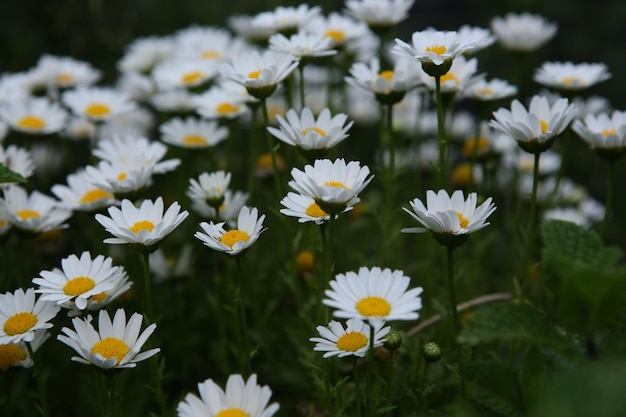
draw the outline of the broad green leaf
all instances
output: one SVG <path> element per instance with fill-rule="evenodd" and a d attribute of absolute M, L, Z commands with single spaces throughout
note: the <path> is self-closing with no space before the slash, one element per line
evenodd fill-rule
<path fill-rule="evenodd" d="M 0 183 L 5 183 L 26 182 L 26 179 L 21 175 L 11 170 L 5 165 L 2 163 L 0 163 Z"/>
<path fill-rule="evenodd" d="M 513 370 L 497 363 L 473 363 L 465 366 L 463 371 L 468 381 L 474 383 L 471 398 L 483 406 L 496 413 L 502 416 L 509 417 L 523 417 L 524 402 L 517 375 Z"/>

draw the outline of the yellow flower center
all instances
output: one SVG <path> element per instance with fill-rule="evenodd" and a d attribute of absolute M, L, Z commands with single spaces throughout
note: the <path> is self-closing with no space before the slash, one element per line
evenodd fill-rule
<path fill-rule="evenodd" d="M 73 296 L 78 296 L 94 288 L 95 284 L 94 280 L 88 277 L 80 276 L 70 280 L 64 285 L 63 290 L 66 295 Z"/>
<path fill-rule="evenodd" d="M 135 222 L 129 229 L 136 234 L 143 230 L 146 230 L 150 232 L 154 229 L 155 225 L 151 221 L 145 220 Z"/>
<path fill-rule="evenodd" d="M 199 82 L 203 77 L 203 73 L 199 71 L 193 71 L 183 75 L 181 78 L 181 82 L 186 85 L 193 84 Z"/>
<path fill-rule="evenodd" d="M 216 50 L 206 50 L 201 53 L 201 58 L 204 59 L 216 59 L 214 60 L 220 59 L 222 55 L 221 52 L 220 52 Z"/>
<path fill-rule="evenodd" d="M 573 76 L 568 76 L 570 77 L 564 77 L 561 82 L 565 85 L 570 86 L 582 85 L 584 84 L 584 80 L 582 78 Z"/>
<path fill-rule="evenodd" d="M 464 186 L 469 184 L 471 175 L 471 164 L 461 164 L 453 169 L 451 175 L 451 179 L 452 183 L 458 186 Z"/>
<path fill-rule="evenodd" d="M 344 40 L 345 38 L 345 33 L 343 30 L 339 29 L 333 29 L 331 28 L 326 31 L 324 35 L 331 38 L 335 41 L 340 42 Z"/>
<path fill-rule="evenodd" d="M 301 251 L 296 256 L 296 263 L 299 271 L 311 271 L 313 268 L 314 256 L 311 251 Z"/>
<path fill-rule="evenodd" d="M 367 317 L 372 316 L 386 316 L 391 312 L 391 307 L 389 303 L 383 298 L 374 296 L 375 297 L 367 297 L 362 299 L 357 302 L 356 307 L 357 311 L 362 315 Z"/>
<path fill-rule="evenodd" d="M 259 70 L 253 71 L 248 74 L 248 78 L 256 79 L 260 76 L 261 72 L 260 68 Z"/>
<path fill-rule="evenodd" d="M 312 217 L 318 218 L 321 217 L 328 216 L 328 213 L 321 209 L 317 203 L 312 203 L 311 205 L 307 207 L 306 212 L 306 214 Z"/>
<path fill-rule="evenodd" d="M 38 319 L 36 316 L 29 312 L 20 312 L 8 318 L 4 325 L 4 329 L 5 333 L 9 336 L 13 336 L 18 334 L 22 334 L 26 332 L 33 327 L 37 323 Z"/>
<path fill-rule="evenodd" d="M 205 145 L 209 142 L 203 137 L 199 135 L 193 135 L 193 134 L 185 137 L 182 142 L 187 145 L 193 146 L 194 145 L 198 146 Z"/>
<path fill-rule="evenodd" d="M 325 136 L 327 133 L 327 132 L 317 127 L 311 127 L 304 129 L 302 132 L 302 133 L 305 137 L 309 131 L 313 131 L 317 133 L 321 136 Z"/>
<path fill-rule="evenodd" d="M 248 414 L 247 414 L 242 410 L 238 408 L 230 408 L 222 410 L 215 415 L 215 417 L 248 417 Z"/>
<path fill-rule="evenodd" d="M 117 176 L 117 180 L 120 181 L 122 181 L 126 179 L 127 178 L 127 174 L 124 172 L 122 173 L 121 173 Z"/>
<path fill-rule="evenodd" d="M 445 46 L 441 45 L 433 45 L 435 46 L 430 46 L 425 49 L 426 52 L 432 52 L 436 54 L 436 55 L 440 55 L 444 54 L 447 50 L 447 48 Z"/>
<path fill-rule="evenodd" d="M 347 190 L 349 189 L 346 185 L 339 181 L 330 180 L 332 181 L 327 181 L 322 184 L 327 186 L 334 187 L 338 187 Z"/>
<path fill-rule="evenodd" d="M 112 194 L 106 191 L 99 189 L 94 189 L 86 192 L 83 196 L 80 201 L 81 204 L 87 204 L 95 202 L 104 199 L 109 198 L 113 198 Z"/>
<path fill-rule="evenodd" d="M 540 121 L 541 131 L 543 133 L 545 133 L 548 129 L 548 123 L 542 120 Z"/>
<path fill-rule="evenodd" d="M 103 103 L 93 103 L 88 105 L 84 112 L 91 117 L 103 117 L 107 116 L 112 112 L 109 106 Z"/>
<path fill-rule="evenodd" d="M 604 138 L 605 137 L 612 135 L 616 135 L 617 134 L 617 130 L 615 129 L 606 129 L 608 130 L 603 130 L 602 134 L 603 134 Z"/>
<path fill-rule="evenodd" d="M 31 218 L 35 218 L 39 219 L 41 216 L 39 212 L 33 210 L 25 209 L 26 210 L 21 210 L 16 213 L 20 219 L 25 221 Z"/>
<path fill-rule="evenodd" d="M 56 80 L 58 84 L 68 84 L 74 82 L 74 78 L 73 74 L 69 73 L 61 73 L 57 75 Z"/>
<path fill-rule="evenodd" d="M 493 90 L 490 88 L 484 88 L 476 90 L 476 93 L 480 95 L 491 96 L 494 94 L 494 90 Z"/>
<path fill-rule="evenodd" d="M 338 348 L 344 351 L 355 352 L 364 347 L 369 343 L 366 336 L 360 332 L 353 331 L 343 335 L 338 339 L 336 343 Z"/>
<path fill-rule="evenodd" d="M 459 212 L 456 212 L 457 215 L 459 219 L 461 229 L 462 228 L 467 228 L 469 225 L 470 221 Z"/>
<path fill-rule="evenodd" d="M 465 143 L 463 149 L 463 155 L 467 158 L 471 157 L 476 150 L 476 154 L 480 154 L 483 150 L 484 151 L 488 150 L 489 146 L 489 141 L 487 138 L 480 136 L 478 140 L 474 137 L 468 139 Z"/>
<path fill-rule="evenodd" d="M 451 72 L 447 72 L 447 73 L 440 77 L 440 81 L 442 84 L 446 82 L 451 81 L 455 84 L 459 85 L 459 80 L 457 76 Z"/>
<path fill-rule="evenodd" d="M 379 77 L 386 79 L 390 83 L 394 75 L 394 71 L 390 70 L 386 70 L 379 73 L 378 76 Z"/>
<path fill-rule="evenodd" d="M 97 303 L 101 303 L 105 300 L 107 296 L 107 292 L 101 292 L 101 293 L 93 295 L 89 298 L 91 299 Z"/>
<path fill-rule="evenodd" d="M 9 368 L 26 359 L 26 353 L 15 344 L 5 344 L 0 346 L 0 370 L 5 371 Z"/>
<path fill-rule="evenodd" d="M 116 365 L 118 365 L 123 358 L 130 352 L 130 349 L 123 340 L 117 338 L 111 337 L 106 337 L 98 342 L 92 347 L 91 352 L 94 354 L 98 354 L 106 359 L 115 358 L 117 359 Z"/>
<path fill-rule="evenodd" d="M 220 103 L 216 108 L 216 110 L 218 114 L 229 114 L 237 112 L 239 110 L 240 106 L 236 106 L 229 102 L 223 102 L 225 103 Z"/>
<path fill-rule="evenodd" d="M 1 228 L 5 225 L 5 221 L 1 219 L 0 220 L 0 228 Z"/>
<path fill-rule="evenodd" d="M 246 232 L 236 229 L 232 230 L 228 230 L 220 239 L 220 241 L 232 249 L 235 244 L 241 241 L 246 242 L 251 238 Z"/>
<path fill-rule="evenodd" d="M 20 128 L 35 130 L 40 130 L 46 127 L 46 123 L 41 117 L 30 115 L 28 115 L 23 117 L 18 121 L 17 126 Z"/>

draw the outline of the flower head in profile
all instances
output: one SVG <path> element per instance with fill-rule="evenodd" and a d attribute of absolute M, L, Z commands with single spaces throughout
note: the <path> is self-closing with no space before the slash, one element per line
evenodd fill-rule
<path fill-rule="evenodd" d="M 281 204 L 285 207 L 279 211 L 286 216 L 297 217 L 299 222 L 303 223 L 311 221 L 318 225 L 322 224 L 330 219 L 330 215 L 320 208 L 313 198 L 303 195 L 291 192 L 289 192 L 286 197 L 281 200 Z M 347 206 L 344 212 L 352 209 L 352 206 Z M 336 213 L 334 217 L 338 217 Z"/>
<path fill-rule="evenodd" d="M 88 119 L 95 122 L 105 121 L 117 116 L 122 115 L 136 108 L 136 103 L 133 102 L 127 94 L 120 91 L 108 88 L 93 87 L 65 91 L 61 97 L 64 104 L 69 107 L 74 114 Z"/>
<path fill-rule="evenodd" d="M 246 382 L 240 374 L 229 375 L 226 385 L 226 389 L 222 390 L 213 380 L 208 379 L 198 385 L 199 397 L 193 393 L 188 393 L 183 400 L 177 405 L 177 413 L 179 417 L 197 417 L 204 416 L 237 417 L 241 416 L 252 417 L 272 417 L 278 410 L 280 406 L 276 403 L 269 404 L 272 392 L 268 386 L 261 386 L 257 384 L 257 376 L 253 373 Z"/>
<path fill-rule="evenodd" d="M 533 79 L 540 84 L 544 86 L 564 91 L 579 91 L 585 89 L 612 77 L 606 65 L 602 63 L 585 63 L 575 64 L 571 62 L 546 62 L 536 70 Z"/>
<path fill-rule="evenodd" d="M 375 58 L 370 61 L 369 65 L 361 62 L 353 64 L 349 71 L 351 75 L 345 79 L 347 83 L 373 93 L 378 101 L 384 104 L 394 104 L 402 100 L 405 96 L 406 92 L 416 87 L 421 81 L 417 76 L 419 67 L 416 63 L 406 60 L 398 60 L 393 69 L 381 71 L 379 59 Z"/>
<path fill-rule="evenodd" d="M 324 108 L 319 114 L 317 119 L 310 108 L 306 107 L 301 110 L 300 115 L 295 109 L 290 109 L 286 115 L 286 119 L 279 115 L 276 116 L 280 128 L 268 127 L 268 131 L 274 136 L 283 142 L 296 147 L 296 149 L 308 159 L 314 159 L 324 156 L 328 150 L 338 144 L 349 136 L 347 132 L 353 124 L 353 122 L 347 122 L 348 116 L 342 113 L 337 114 L 333 116 L 328 108 Z"/>
<path fill-rule="evenodd" d="M 67 175 L 67 185 L 56 184 L 51 187 L 52 193 L 60 199 L 61 203 L 73 210 L 80 211 L 91 211 L 117 204 L 117 201 L 112 193 L 96 186 L 89 180 L 84 170 Z"/>
<path fill-rule="evenodd" d="M 29 194 L 25 189 L 17 185 L 9 185 L 4 191 L 4 199 L 0 199 L 0 209 L 10 221 L 15 226 L 19 229 L 34 233 L 39 233 L 68 227 L 64 222 L 72 215 L 72 211 L 68 208 L 63 206 L 56 200 L 36 190 Z"/>
<path fill-rule="evenodd" d="M 338 159 L 334 161 L 323 159 L 315 161 L 313 165 L 306 165 L 303 172 L 294 167 L 291 172 L 293 180 L 289 182 L 289 186 L 301 194 L 312 198 L 322 210 L 330 214 L 337 214 L 343 212 L 348 206 L 352 206 L 359 202 L 358 195 L 369 183 L 374 176 L 368 176 L 371 172 L 367 166 L 362 166 L 356 161 L 351 161 L 346 164 L 345 159 Z"/>
<path fill-rule="evenodd" d="M 336 309 L 333 313 L 334 317 L 345 318 L 352 318 L 357 317 L 365 321 L 369 321 L 373 323 L 377 321 L 415 320 L 420 316 L 417 312 L 422 306 L 420 295 L 424 289 L 419 287 L 408 290 L 410 279 L 400 270 L 382 269 L 378 267 L 370 268 L 362 267 L 356 272 L 348 272 L 344 274 L 338 274 L 329 284 L 332 289 L 324 291 L 327 298 L 323 300 L 324 304 Z"/>
<path fill-rule="evenodd" d="M 268 50 L 262 53 L 254 51 L 237 56 L 233 58 L 231 63 L 224 64 L 220 69 L 220 73 L 224 78 L 229 79 L 245 86 L 251 96 L 260 99 L 268 98 L 276 89 L 279 83 L 285 79 L 298 65 L 294 55 Z"/>
<path fill-rule="evenodd" d="M 90 364 L 106 370 L 115 369 L 134 368 L 136 364 L 153 356 L 159 352 L 161 348 L 154 348 L 140 353 L 141 348 L 156 328 L 156 324 L 151 324 L 140 334 L 143 318 L 141 314 L 135 313 L 126 322 L 126 312 L 122 309 L 118 309 L 112 321 L 106 310 L 100 310 L 98 318 L 98 331 L 93 327 L 91 315 L 85 318 L 72 318 L 73 329 L 65 327 L 61 329 L 64 334 L 57 335 L 57 339 L 75 350 L 80 355 L 72 357 L 72 360 L 83 364 Z"/>
<path fill-rule="evenodd" d="M 153 71 L 152 75 L 159 90 L 186 89 L 199 88 L 209 83 L 217 73 L 218 67 L 218 63 L 210 60 L 192 59 L 174 60 L 166 61 L 156 66 Z"/>
<path fill-rule="evenodd" d="M 522 149 L 531 153 L 539 153 L 548 149 L 552 144 L 557 136 L 564 131 L 575 116 L 575 106 L 569 103 L 567 99 L 563 98 L 557 100 L 551 105 L 545 96 L 533 96 L 528 111 L 517 99 L 512 102 L 510 111 L 502 107 L 493 113 L 495 120 L 489 121 L 492 127 L 514 138 Z"/>
<path fill-rule="evenodd" d="M 366 23 L 373 31 L 384 31 L 409 17 L 409 11 L 415 0 L 348 0 L 345 5 L 347 14 L 359 21 Z"/>
<path fill-rule="evenodd" d="M 29 343 L 35 339 L 39 331 L 43 331 L 54 326 L 49 322 L 59 313 L 60 307 L 50 302 L 40 299 L 36 299 L 35 290 L 29 287 L 26 291 L 18 287 L 13 293 L 9 292 L 0 294 L 0 344 L 14 343 L 18 343 L 22 341 Z"/>
<path fill-rule="evenodd" d="M 417 198 L 409 202 L 412 209 L 403 208 L 408 214 L 420 223 L 421 227 L 401 229 L 405 233 L 422 233 L 430 230 L 435 237 L 442 245 L 461 244 L 468 235 L 490 225 L 486 220 L 496 209 L 490 197 L 484 203 L 477 207 L 477 193 L 470 193 L 465 200 L 462 190 L 457 190 L 450 196 L 444 189 L 436 193 L 432 190 L 428 190 L 426 196 L 426 206 Z M 464 239 L 455 239 L 454 236 L 462 237 Z"/>
<path fill-rule="evenodd" d="M 112 265 L 112 258 L 100 255 L 92 259 L 91 254 L 86 250 L 80 256 L 72 255 L 61 260 L 62 269 L 56 268 L 50 271 L 44 270 L 39 273 L 40 277 L 32 279 L 33 284 L 39 286 L 34 292 L 42 294 L 41 299 L 52 302 L 62 307 L 83 310 L 87 307 L 89 301 L 93 296 L 96 300 L 115 288 L 116 284 L 125 273 L 123 268 Z"/>
<path fill-rule="evenodd" d="M 30 368 L 34 363 L 29 351 L 29 348 L 24 341 L 20 341 L 20 342 L 0 344 L 0 370 L 5 372 L 10 368 L 15 367 Z M 31 351 L 36 352 L 43 343 L 50 338 L 50 333 L 46 330 L 39 330 L 35 332 L 35 337 L 29 344 Z"/>
<path fill-rule="evenodd" d="M 199 149 L 206 148 L 214 146 L 223 141 L 228 137 L 228 128 L 219 126 L 216 121 L 208 121 L 190 117 L 185 119 L 175 118 L 159 126 L 162 141 L 171 145 L 184 148 Z"/>
<path fill-rule="evenodd" d="M 25 178 L 29 178 L 35 170 L 35 164 L 31 153 L 25 149 L 12 145 L 7 146 L 6 148 L 0 144 L 0 163 L 12 171 L 19 174 Z M 7 182 L 0 184 L 0 187 L 4 187 L 11 182 Z M 1 131 L 0 136 L 1 138 Z"/>
<path fill-rule="evenodd" d="M 187 194 L 192 200 L 205 200 L 210 205 L 214 207 L 218 207 L 222 205 L 224 201 L 226 192 L 230 184 L 231 176 L 231 172 L 219 171 L 209 173 L 201 173 L 197 180 L 192 178 L 190 181 L 190 185 Z"/>
<path fill-rule="evenodd" d="M 197 113 L 203 117 L 209 119 L 234 119 L 242 115 L 248 111 L 247 104 L 256 100 L 248 94 L 247 89 L 243 86 L 232 81 L 228 81 L 212 87 L 204 93 L 197 95 L 193 98 L 196 108 Z"/>
<path fill-rule="evenodd" d="M 0 116 L 12 129 L 29 134 L 44 135 L 59 132 L 65 125 L 67 118 L 67 112 L 60 105 L 45 98 L 31 98 L 24 101 L 9 101 L 0 107 Z"/>
<path fill-rule="evenodd" d="M 448 71 L 440 77 L 441 93 L 456 94 L 463 90 L 473 81 L 482 78 L 482 75 L 476 75 L 477 67 L 478 62 L 476 58 L 467 59 L 462 55 L 454 59 Z M 425 87 L 432 91 L 436 91 L 436 83 L 435 78 L 424 71 L 420 71 L 419 75 Z"/>
<path fill-rule="evenodd" d="M 221 222 L 216 224 L 212 222 L 203 222 L 199 224 L 205 233 L 197 232 L 193 235 L 207 246 L 217 251 L 223 252 L 230 255 L 237 255 L 254 244 L 260 235 L 264 231 L 263 224 L 266 215 L 259 216 L 257 207 L 250 208 L 245 206 L 241 208 L 238 216 L 236 228 L 228 230 L 224 228 L 225 222 Z"/>
<path fill-rule="evenodd" d="M 302 62 L 306 63 L 316 57 L 335 55 L 338 52 L 331 47 L 332 39 L 320 34 L 316 34 L 303 32 L 299 32 L 287 37 L 279 33 L 269 37 L 269 48 L 272 50 L 285 53 L 290 53 Z"/>
<path fill-rule="evenodd" d="M 530 52 L 539 48 L 553 38 L 557 31 L 557 25 L 547 21 L 543 16 L 527 13 L 516 14 L 514 13 L 509 13 L 504 17 L 494 17 L 491 21 L 491 28 L 498 42 L 504 49 L 521 52 Z"/>
<path fill-rule="evenodd" d="M 327 327 L 323 326 L 317 326 L 316 329 L 321 337 L 313 337 L 308 340 L 317 343 L 313 350 L 325 352 L 323 356 L 325 358 L 334 356 L 341 357 L 351 356 L 364 357 L 369 349 L 370 345 L 370 331 L 369 324 L 356 317 L 347 320 L 345 329 L 340 322 L 332 320 Z M 392 330 L 389 326 L 383 327 L 385 321 L 377 321 L 374 325 L 374 336 L 373 347 L 376 348 L 383 345 L 385 336 Z"/>
<path fill-rule="evenodd" d="M 336 12 L 332 12 L 327 16 L 318 16 L 308 22 L 305 26 L 304 30 L 309 33 L 313 33 L 320 34 L 331 39 L 331 47 L 338 47 L 353 43 L 370 33 L 371 33 L 368 27 L 364 22 L 358 21 L 348 16 Z"/>
<path fill-rule="evenodd" d="M 320 15 L 322 9 L 318 6 L 311 7 L 307 4 L 301 4 L 297 6 L 278 6 L 274 10 L 262 12 L 252 18 L 250 25 L 265 29 L 269 33 L 273 33 L 291 34 L 296 32 L 310 20 Z"/>
<path fill-rule="evenodd" d="M 578 134 L 585 142 L 601 156 L 606 159 L 613 160 L 622 155 L 626 150 L 626 112 L 622 111 L 614 111 L 610 116 L 605 113 L 597 115 L 589 114 L 582 120 L 575 120 L 572 126 L 572 130 Z"/>
<path fill-rule="evenodd" d="M 180 211 L 181 207 L 177 202 L 172 203 L 164 214 L 164 205 L 162 197 L 158 197 L 154 202 L 147 199 L 142 202 L 139 208 L 135 207 L 131 201 L 127 199 L 122 200 L 120 208 L 112 206 L 108 208 L 109 217 L 98 213 L 95 218 L 105 229 L 116 237 L 104 239 L 104 243 L 115 244 L 124 244 L 128 243 L 149 246 L 156 244 L 180 225 L 188 215 L 188 211 Z"/>
<path fill-rule="evenodd" d="M 482 77 L 471 79 L 463 89 L 462 95 L 473 100 L 484 102 L 497 100 L 503 98 L 512 96 L 517 93 L 517 88 L 504 80 L 497 79 L 486 80 Z"/>

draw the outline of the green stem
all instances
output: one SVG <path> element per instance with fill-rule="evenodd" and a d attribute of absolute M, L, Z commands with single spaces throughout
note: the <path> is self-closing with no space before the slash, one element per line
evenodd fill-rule
<path fill-rule="evenodd" d="M 141 260 L 143 268 L 144 277 L 143 277 L 146 314 L 145 314 L 147 322 L 154 322 L 154 316 L 152 294 L 151 275 L 149 265 L 149 252 L 148 247 L 141 245 L 139 249 L 141 253 Z"/>
<path fill-rule="evenodd" d="M 277 200 L 280 200 L 284 194 L 281 187 L 280 174 L 278 169 L 276 151 L 275 147 L 273 145 L 272 139 L 267 129 L 269 125 L 269 118 L 266 99 L 261 99 L 261 103 L 262 111 L 264 119 L 264 129 L 271 158 L 276 196 Z"/>
<path fill-rule="evenodd" d="M 454 273 L 453 262 L 453 256 L 454 248 L 447 248 L 447 270 L 448 286 L 450 309 L 451 316 L 452 322 L 452 340 L 453 346 L 456 346 L 456 340 L 458 328 L 458 316 L 456 299 L 455 290 Z"/>
<path fill-rule="evenodd" d="M 251 199 L 253 198 L 254 184 L 254 176 L 257 154 L 257 145 L 258 115 L 258 108 L 255 106 L 250 106 L 251 114 L 251 119 L 250 142 L 248 152 L 249 152 L 248 171 L 248 180 L 247 189 Z"/>
<path fill-rule="evenodd" d="M 41 408 L 41 412 L 43 417 L 47 417 L 51 416 L 43 379 L 43 375 L 41 373 L 41 365 L 32 348 L 30 343 L 25 343 L 30 356 L 33 361 L 33 377 L 35 381 L 36 385 Z"/>
<path fill-rule="evenodd" d="M 534 156 L 533 179 L 533 184 L 530 204 L 530 216 L 528 225 L 526 246 L 525 253 L 525 258 L 523 266 L 526 270 L 522 272 L 521 295 L 523 296 L 526 290 L 526 286 L 528 285 L 528 279 L 531 272 L 530 264 L 532 260 L 536 228 L 536 204 L 539 174 L 540 153 L 535 153 Z"/>
<path fill-rule="evenodd" d="M 375 365 L 374 350 L 374 326 L 370 323 L 368 323 L 370 332 L 369 339 L 369 347 L 367 353 L 367 374 L 365 396 L 365 415 L 368 416 L 372 415 L 372 403 L 371 405 L 372 397 L 372 377 L 373 369 Z"/>
<path fill-rule="evenodd" d="M 300 61 L 299 67 L 300 81 L 299 85 L 300 99 L 300 106 L 301 110 L 304 109 L 305 105 L 305 90 L 304 73 L 304 69 L 305 65 L 301 62 Z"/>
<path fill-rule="evenodd" d="M 439 163 L 440 185 L 442 189 L 447 189 L 446 157 L 446 145 L 445 130 L 442 99 L 441 88 L 441 76 L 435 76 L 436 98 L 437 112 L 438 130 L 439 152 Z"/>
<path fill-rule="evenodd" d="M 605 212 L 600 231 L 600 236 L 604 237 L 605 232 L 609 217 L 612 213 L 613 199 L 614 195 L 615 171 L 615 161 L 611 160 L 609 163 L 608 181 L 607 190 L 607 194 L 605 208 Z"/>
<path fill-rule="evenodd" d="M 392 225 L 393 211 L 394 188 L 395 170 L 395 148 L 393 138 L 393 105 L 389 104 L 386 109 L 386 129 L 383 131 L 386 138 L 386 146 L 389 150 L 389 166 L 384 178 L 384 202 L 382 231 L 382 235 L 380 253 L 380 263 L 384 263 L 388 261 L 388 256 L 390 249 L 390 238 L 389 234 L 393 229 Z M 381 147 L 381 154 L 384 150 L 384 147 Z"/>
<path fill-rule="evenodd" d="M 356 412 L 357 417 L 362 417 L 362 406 L 361 393 L 360 384 L 358 376 L 358 357 L 354 356 L 353 363 L 353 377 L 355 385 L 355 401 L 356 405 L 357 413 Z"/>
<path fill-rule="evenodd" d="M 235 256 L 237 271 L 238 295 L 238 301 L 240 325 L 240 332 L 243 339 L 244 350 L 243 354 L 240 355 L 242 360 L 242 374 L 247 378 L 251 373 L 251 354 L 250 341 L 248 333 L 248 328 L 246 312 L 245 299 L 246 294 L 245 289 L 245 279 L 242 268 L 240 256 Z"/>
<path fill-rule="evenodd" d="M 419 408 L 421 405 L 423 399 L 424 393 L 425 384 L 429 362 L 425 360 L 424 361 L 424 366 L 423 364 L 421 375 L 420 374 L 419 390 L 417 394 L 416 406 L 415 409 L 418 413 L 419 415 Z"/>
<path fill-rule="evenodd" d="M 109 417 L 118 417 L 119 415 L 118 407 L 119 403 L 118 395 L 116 387 L 115 375 L 111 374 L 106 375 L 107 379 L 107 398 L 108 396 L 110 414 Z"/>

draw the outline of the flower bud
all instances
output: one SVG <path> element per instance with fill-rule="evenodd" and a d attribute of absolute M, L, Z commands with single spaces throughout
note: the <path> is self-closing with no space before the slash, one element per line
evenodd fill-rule
<path fill-rule="evenodd" d="M 403 340 L 402 339 L 401 335 L 396 331 L 392 330 L 386 337 L 383 343 L 383 347 L 388 350 L 388 351 L 393 352 L 400 348 L 401 345 Z"/>
<path fill-rule="evenodd" d="M 428 362 L 435 362 L 440 359 L 442 354 L 440 346 L 434 342 L 429 342 L 422 346 L 422 355 L 424 359 Z"/>

